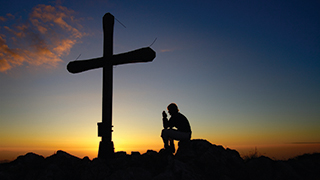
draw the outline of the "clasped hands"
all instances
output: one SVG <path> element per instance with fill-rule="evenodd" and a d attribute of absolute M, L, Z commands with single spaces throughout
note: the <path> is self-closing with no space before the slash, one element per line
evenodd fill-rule
<path fill-rule="evenodd" d="M 162 117 L 165 118 L 167 118 L 167 115 L 165 111 L 162 112 Z"/>

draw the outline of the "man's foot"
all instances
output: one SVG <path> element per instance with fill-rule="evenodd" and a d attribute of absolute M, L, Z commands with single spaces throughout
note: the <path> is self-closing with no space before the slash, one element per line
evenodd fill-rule
<path fill-rule="evenodd" d="M 165 145 L 164 149 L 167 153 L 172 154 L 176 151 L 175 150 L 174 146 Z"/>
<path fill-rule="evenodd" d="M 175 148 L 174 144 L 170 146 L 170 149 L 172 153 L 175 153 Z"/>
<path fill-rule="evenodd" d="M 172 140 L 170 140 L 170 151 L 173 153 L 175 153 L 175 148 L 174 141 Z"/>

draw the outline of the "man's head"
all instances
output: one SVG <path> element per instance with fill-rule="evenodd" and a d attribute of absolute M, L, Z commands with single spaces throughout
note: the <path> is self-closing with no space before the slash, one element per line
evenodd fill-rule
<path fill-rule="evenodd" d="M 170 103 L 172 104 L 169 104 L 167 108 L 170 115 L 174 114 L 179 112 L 179 110 L 176 104 L 174 103 Z"/>

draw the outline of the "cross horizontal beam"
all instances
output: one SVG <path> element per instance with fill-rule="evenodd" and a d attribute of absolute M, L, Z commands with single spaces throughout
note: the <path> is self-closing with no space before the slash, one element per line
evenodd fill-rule
<path fill-rule="evenodd" d="M 117 54 L 110 57 L 101 57 L 88 60 L 83 60 L 71 61 L 67 66 L 67 70 L 71 73 L 78 73 L 89 70 L 104 67 L 107 62 L 111 60 L 112 61 L 112 65 L 118 65 L 130 63 L 150 62 L 151 61 L 156 57 L 156 53 L 149 47 L 144 47 L 146 48 L 142 48 L 125 53 Z"/>

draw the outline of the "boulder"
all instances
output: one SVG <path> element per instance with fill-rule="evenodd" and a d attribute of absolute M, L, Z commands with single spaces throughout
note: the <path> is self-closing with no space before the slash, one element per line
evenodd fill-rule
<path fill-rule="evenodd" d="M 186 163 L 199 174 L 201 174 L 205 177 L 208 177 L 218 179 L 222 179 L 220 178 L 227 179 L 246 179 L 245 167 L 244 162 L 240 155 L 236 150 L 226 149 L 221 146 L 214 145 L 207 141 L 199 139 L 195 139 L 188 142 L 179 143 L 179 147 L 175 156 L 179 160 Z"/>

